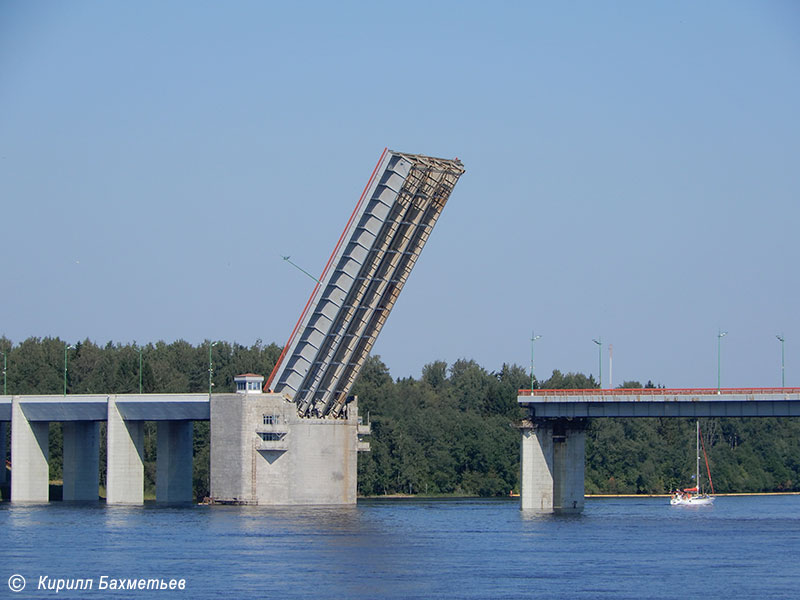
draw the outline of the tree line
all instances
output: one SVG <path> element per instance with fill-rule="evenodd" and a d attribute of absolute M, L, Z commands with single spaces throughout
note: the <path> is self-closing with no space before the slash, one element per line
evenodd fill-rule
<path fill-rule="evenodd" d="M 352 392 L 358 396 L 360 414 L 372 424 L 371 452 L 359 455 L 358 489 L 361 495 L 405 494 L 502 496 L 519 490 L 519 425 L 525 413 L 517 404 L 517 390 L 531 387 L 530 374 L 520 365 L 506 364 L 491 372 L 472 360 L 434 361 L 424 366 L 419 378 L 392 378 L 388 367 L 375 355 L 366 361 Z M 280 347 L 258 341 L 250 347 L 228 342 L 193 344 L 183 341 L 138 345 L 109 343 L 102 347 L 86 339 L 67 349 L 67 393 L 137 393 L 140 385 L 144 393 L 195 393 L 209 390 L 209 348 L 211 352 L 213 391 L 233 392 L 235 375 L 249 371 L 268 375 L 280 355 Z M 591 419 L 586 438 L 586 493 L 662 493 L 690 484 L 694 466 L 694 420 L 673 418 Z M 700 419 L 716 492 L 800 491 L 800 419 L 782 418 L 734 419 Z M 57 338 L 31 338 L 17 345 L 2 336 L 0 346 L 7 359 L 7 388 L 9 394 L 61 394 L 64 388 L 64 341 Z M 209 423 L 197 422 L 194 429 L 194 490 L 199 499 L 209 494 Z M 548 379 L 534 381 L 534 388 L 571 389 L 599 387 L 592 375 L 554 371 Z M 154 495 L 156 442 L 153 422 L 145 427 L 145 486 L 147 495 Z M 50 439 L 50 468 L 53 481 L 61 478 L 61 425 L 52 423 Z M 628 381 L 619 387 L 644 387 L 637 381 Z M 105 455 L 101 451 L 101 478 L 105 476 Z"/>
<path fill-rule="evenodd" d="M 30 338 L 16 345 L 5 337 L 0 337 L 0 351 L 6 355 L 6 386 L 8 394 L 63 394 L 65 387 L 68 394 L 85 394 L 106 393 L 113 394 L 138 393 L 141 385 L 141 393 L 200 393 L 209 391 L 209 369 L 214 391 L 231 392 L 235 390 L 234 375 L 248 372 L 269 373 L 280 355 L 280 347 L 258 341 L 250 347 L 235 343 L 207 341 L 195 347 L 182 339 L 169 344 L 161 341 L 144 345 L 108 343 L 102 347 L 89 340 L 70 344 L 58 338 Z M 196 496 L 201 499 L 209 494 L 209 474 L 210 438 L 208 421 L 194 422 L 194 445 L 193 485 Z M 144 469 L 146 497 L 155 497 L 156 457 L 156 423 L 147 422 L 144 431 Z M 62 475 L 62 436 L 60 423 L 51 423 L 49 441 L 50 480 L 59 481 Z M 106 423 L 100 423 L 101 444 L 100 465 L 101 486 L 105 485 L 106 461 L 105 448 Z"/>

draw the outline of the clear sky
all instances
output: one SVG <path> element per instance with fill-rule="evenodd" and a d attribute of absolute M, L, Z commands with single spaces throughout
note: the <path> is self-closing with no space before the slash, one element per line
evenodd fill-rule
<path fill-rule="evenodd" d="M 396 377 L 417 376 L 428 361 L 472 358 L 491 371 L 513 362 L 529 368 L 531 331 L 536 331 L 536 373 L 545 378 L 553 369 L 598 374 L 598 352 L 592 338 L 603 337 L 603 382 L 608 384 L 608 343 L 613 344 L 613 383 L 647 379 L 672 387 L 717 386 L 717 331 L 722 328 L 722 386 L 780 386 L 780 333 L 786 337 L 786 385 L 800 385 L 800 282 L 798 278 L 800 207 L 800 3 L 788 1 L 540 2 L 31 2 L 0 0 L 0 333 L 17 343 L 33 335 L 102 343 L 218 339 L 250 345 L 257 340 L 284 344 L 314 284 L 282 260 L 283 254 L 313 273 L 320 274 L 383 148 L 462 159 L 466 169 L 374 348 Z"/>

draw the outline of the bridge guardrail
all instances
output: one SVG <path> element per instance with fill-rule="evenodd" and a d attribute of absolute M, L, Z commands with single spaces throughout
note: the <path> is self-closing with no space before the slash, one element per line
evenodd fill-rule
<path fill-rule="evenodd" d="M 642 388 L 628 388 L 606 389 L 591 388 L 585 389 L 518 389 L 518 396 L 617 396 L 643 396 L 650 395 L 654 396 L 673 395 L 716 395 L 720 394 L 729 395 L 778 394 L 793 394 L 800 393 L 800 387 L 773 387 L 769 388 Z"/>

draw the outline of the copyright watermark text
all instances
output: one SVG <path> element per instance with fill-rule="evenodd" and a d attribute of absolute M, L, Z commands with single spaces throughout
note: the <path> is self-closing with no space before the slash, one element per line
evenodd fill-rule
<path fill-rule="evenodd" d="M 186 590 L 186 581 L 183 577 L 179 579 L 158 577 L 152 578 L 120 578 L 103 575 L 99 577 L 69 578 L 53 577 L 46 575 L 39 575 L 34 588 L 38 591 L 58 592 L 78 590 L 82 591 L 151 590 Z M 27 582 L 23 575 L 15 574 L 8 578 L 8 587 L 13 592 L 21 592 L 26 588 Z"/>

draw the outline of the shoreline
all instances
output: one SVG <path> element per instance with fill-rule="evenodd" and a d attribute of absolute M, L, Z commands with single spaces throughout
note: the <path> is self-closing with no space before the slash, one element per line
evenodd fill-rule
<path fill-rule="evenodd" d="M 519 498 L 519 495 L 486 497 L 465 495 L 465 496 L 452 495 L 396 494 L 386 494 L 388 495 L 364 496 L 358 496 L 358 500 L 402 500 L 415 499 L 438 500 L 479 499 L 492 499 L 499 500 L 506 499 L 510 500 Z M 583 498 L 590 499 L 619 498 L 669 498 L 673 494 L 585 494 Z M 728 493 L 720 493 L 712 494 L 716 497 L 761 496 L 783 496 L 800 495 L 800 491 L 796 492 L 750 492 Z"/>
<path fill-rule="evenodd" d="M 585 494 L 584 498 L 645 498 L 650 497 L 667 498 L 672 496 L 672 494 Z M 779 496 L 800 495 L 800 492 L 742 492 L 738 493 L 716 493 L 712 496 L 719 497 L 752 496 Z"/>

